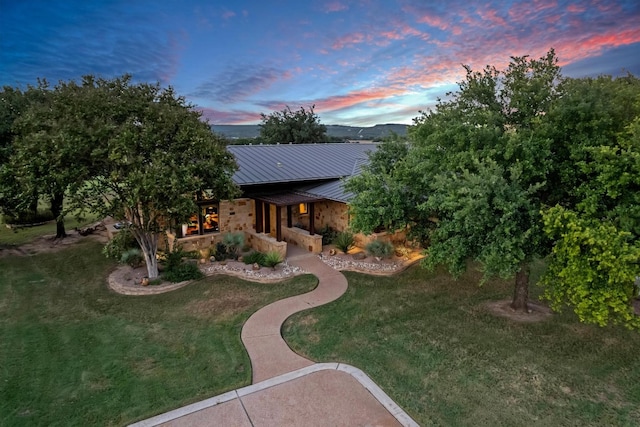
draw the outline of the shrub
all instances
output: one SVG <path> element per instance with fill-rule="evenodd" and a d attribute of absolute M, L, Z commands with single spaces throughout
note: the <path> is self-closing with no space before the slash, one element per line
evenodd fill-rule
<path fill-rule="evenodd" d="M 335 246 L 340 250 L 346 253 L 354 246 L 355 240 L 353 233 L 346 231 L 338 233 L 334 241 Z"/>
<path fill-rule="evenodd" d="M 218 261 L 222 261 L 226 259 L 227 257 L 227 247 L 224 243 L 220 242 L 218 242 L 215 247 L 214 256 L 215 260 Z"/>
<path fill-rule="evenodd" d="M 280 254 L 279 253 L 274 251 L 269 251 L 271 252 L 267 252 L 264 256 L 264 261 L 263 265 L 267 267 L 275 268 L 277 265 L 283 261 Z"/>
<path fill-rule="evenodd" d="M 15 214 L 5 213 L 2 218 L 4 223 L 8 224 L 17 225 L 23 225 L 36 224 L 50 221 L 56 219 L 49 209 L 38 209 L 37 212 L 23 212 Z"/>
<path fill-rule="evenodd" d="M 322 243 L 323 245 L 327 245 L 333 242 L 337 235 L 337 231 L 331 227 L 327 225 L 323 226 L 318 232 L 318 234 L 322 235 Z"/>
<path fill-rule="evenodd" d="M 243 256 L 243 262 L 246 264 L 252 264 L 257 263 L 260 265 L 264 265 L 265 254 L 262 253 L 257 251 L 253 251 L 248 254 Z"/>
<path fill-rule="evenodd" d="M 236 260 L 238 259 L 241 248 L 244 246 L 244 232 L 236 232 L 234 233 L 228 233 L 223 236 L 223 242 L 227 249 L 227 251 L 230 257 Z"/>
<path fill-rule="evenodd" d="M 166 280 L 172 282 L 179 282 L 198 279 L 204 277 L 203 273 L 199 270 L 197 265 L 192 263 L 185 263 L 183 260 L 184 257 L 189 255 L 189 252 L 184 252 L 181 248 L 177 248 L 166 255 L 166 261 L 165 270 L 162 276 Z"/>
<path fill-rule="evenodd" d="M 188 280 L 193 280 L 202 278 L 204 275 L 199 269 L 197 265 L 192 263 L 181 263 L 176 267 L 170 270 L 168 269 L 164 272 L 163 276 L 165 280 L 173 282 L 180 282 Z"/>
<path fill-rule="evenodd" d="M 129 265 L 133 268 L 137 268 L 142 264 L 144 259 L 141 250 L 138 248 L 132 248 L 123 252 L 120 259 L 120 263 Z"/>
<path fill-rule="evenodd" d="M 127 250 L 132 249 L 139 249 L 139 246 L 134 236 L 126 227 L 116 234 L 103 248 L 102 252 L 107 258 L 114 259 L 119 261 Z"/>
<path fill-rule="evenodd" d="M 394 247 L 390 242 L 378 240 L 374 240 L 366 245 L 365 249 L 368 254 L 375 257 L 382 258 L 390 258 L 394 252 Z"/>

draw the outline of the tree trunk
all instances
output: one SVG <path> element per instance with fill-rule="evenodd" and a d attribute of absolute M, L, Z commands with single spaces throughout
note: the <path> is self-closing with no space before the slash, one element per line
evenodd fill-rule
<path fill-rule="evenodd" d="M 520 270 L 516 273 L 514 294 L 511 308 L 516 311 L 529 312 L 528 303 L 528 298 L 529 278 L 530 272 L 528 263 L 523 263 L 520 268 Z"/>
<path fill-rule="evenodd" d="M 139 231 L 134 234 L 139 244 L 144 256 L 148 274 L 148 278 L 151 280 L 157 278 L 159 275 L 157 257 L 157 236 L 155 233 L 142 231 Z"/>
<path fill-rule="evenodd" d="M 62 192 L 57 192 L 50 198 L 50 208 L 52 213 L 55 218 L 56 222 L 56 234 L 55 239 L 62 238 L 67 236 L 64 224 L 64 219 L 62 213 L 63 209 L 64 193 Z"/>

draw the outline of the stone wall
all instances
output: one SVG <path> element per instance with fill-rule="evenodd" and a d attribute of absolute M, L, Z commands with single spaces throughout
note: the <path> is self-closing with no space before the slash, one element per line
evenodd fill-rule
<path fill-rule="evenodd" d="M 316 230 L 320 229 L 327 225 L 339 231 L 343 231 L 347 229 L 349 225 L 348 205 L 339 202 L 331 201 L 315 202 L 315 222 L 314 222 Z"/>
<path fill-rule="evenodd" d="M 245 230 L 246 242 L 253 249 L 263 253 L 272 252 L 276 252 L 280 254 L 283 260 L 286 258 L 287 247 L 287 243 L 283 241 L 278 243 L 275 238 L 263 233 L 256 233 L 255 230 Z"/>
<path fill-rule="evenodd" d="M 310 235 L 308 231 L 296 227 L 288 228 L 284 227 L 282 230 L 282 234 L 283 238 L 288 244 L 292 244 L 300 247 L 313 253 L 322 253 L 322 236 L 317 234 Z"/>
<path fill-rule="evenodd" d="M 241 198 L 237 199 L 220 201 L 219 205 L 220 233 L 239 231 L 254 230 L 255 228 L 255 220 L 254 215 L 255 209 L 253 200 L 248 198 Z"/>

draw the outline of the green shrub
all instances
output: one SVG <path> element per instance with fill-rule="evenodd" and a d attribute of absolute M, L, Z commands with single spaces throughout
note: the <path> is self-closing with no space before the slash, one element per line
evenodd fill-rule
<path fill-rule="evenodd" d="M 214 255 L 213 255 L 215 260 L 218 261 L 222 261 L 226 259 L 228 254 L 227 251 L 227 247 L 224 243 L 220 242 L 218 242 L 215 247 Z"/>
<path fill-rule="evenodd" d="M 204 275 L 199 269 L 197 265 L 192 263 L 184 263 L 184 262 L 173 268 L 171 270 L 167 269 L 163 274 L 163 278 L 168 281 L 173 282 L 180 282 L 188 280 L 195 280 L 204 277 Z"/>
<path fill-rule="evenodd" d="M 226 246 L 229 257 L 235 260 L 239 258 L 240 251 L 244 245 L 244 232 L 236 232 L 234 233 L 228 233 L 223 236 L 223 244 Z"/>
<path fill-rule="evenodd" d="M 322 235 L 322 244 L 324 245 L 328 245 L 332 243 L 333 242 L 337 235 L 337 231 L 331 227 L 327 225 L 323 226 L 318 232 L 318 234 Z"/>
<path fill-rule="evenodd" d="M 125 228 L 118 232 L 114 236 L 103 248 L 102 252 L 107 258 L 114 259 L 119 261 L 127 250 L 132 249 L 139 249 L 139 246 L 134 236 L 129 230 Z"/>
<path fill-rule="evenodd" d="M 267 252 L 264 256 L 264 261 L 262 265 L 273 268 L 283 261 L 282 257 L 279 253 L 274 251 L 269 251 L 271 252 Z"/>
<path fill-rule="evenodd" d="M 166 254 L 165 259 L 165 271 L 170 271 L 175 269 L 183 263 L 183 258 L 184 252 L 178 248 L 174 248 L 174 250 Z"/>
<path fill-rule="evenodd" d="M 243 256 L 243 262 L 246 264 L 252 264 L 257 263 L 260 265 L 264 265 L 265 254 L 262 253 L 257 251 L 253 251 L 248 254 Z"/>
<path fill-rule="evenodd" d="M 136 268 L 142 265 L 144 259 L 142 253 L 142 251 L 138 248 L 132 248 L 123 252 L 120 259 L 120 263 L 129 265 L 133 268 Z"/>
<path fill-rule="evenodd" d="M 5 213 L 2 218 L 4 223 L 8 224 L 17 225 L 23 225 L 36 224 L 50 221 L 56 219 L 49 209 L 38 209 L 37 212 L 25 212 L 14 214 Z"/>
<path fill-rule="evenodd" d="M 394 253 L 394 247 L 390 242 L 378 240 L 374 240 L 366 245 L 365 249 L 368 254 L 375 257 L 382 258 L 390 258 Z"/>
<path fill-rule="evenodd" d="M 340 250 L 346 253 L 354 246 L 355 240 L 353 233 L 346 231 L 338 233 L 334 241 L 335 246 Z"/>

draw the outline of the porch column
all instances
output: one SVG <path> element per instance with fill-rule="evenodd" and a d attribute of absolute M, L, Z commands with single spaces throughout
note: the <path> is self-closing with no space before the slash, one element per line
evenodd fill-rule
<path fill-rule="evenodd" d="M 315 203 L 311 202 L 310 204 L 309 202 L 309 231 L 310 235 L 314 235 L 315 233 L 315 227 L 314 223 L 315 217 L 315 211 L 314 207 Z"/>
<path fill-rule="evenodd" d="M 278 242 L 282 241 L 282 229 L 281 224 L 282 226 L 281 210 L 281 206 L 277 205 L 276 208 L 276 239 Z"/>
<path fill-rule="evenodd" d="M 262 233 L 263 231 L 264 218 L 263 213 L 263 202 L 259 200 L 255 200 L 255 229 L 256 233 Z"/>
<path fill-rule="evenodd" d="M 290 228 L 292 227 L 292 207 L 293 206 L 289 205 L 287 207 L 287 227 Z"/>
<path fill-rule="evenodd" d="M 270 214 L 270 204 L 265 202 L 264 207 L 264 218 L 265 216 L 264 226 L 265 230 L 264 230 L 266 234 L 270 234 L 271 233 Z"/>

